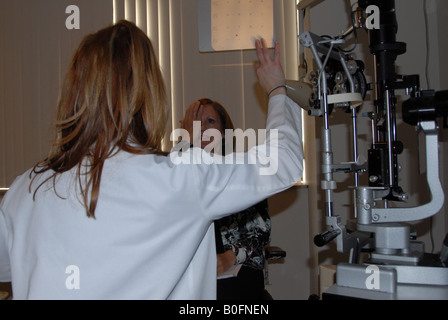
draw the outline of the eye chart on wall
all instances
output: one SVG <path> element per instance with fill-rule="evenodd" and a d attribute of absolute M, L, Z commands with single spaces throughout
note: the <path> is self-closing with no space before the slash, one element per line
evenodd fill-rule
<path fill-rule="evenodd" d="M 199 39 L 200 52 L 254 49 L 254 43 L 256 38 L 265 38 L 270 46 L 273 42 L 274 38 L 274 0 L 198 0 L 198 17 Z"/>

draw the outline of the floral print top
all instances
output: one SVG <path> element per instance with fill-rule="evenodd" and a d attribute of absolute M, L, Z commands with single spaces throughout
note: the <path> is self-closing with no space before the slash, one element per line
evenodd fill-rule
<path fill-rule="evenodd" d="M 267 199 L 245 210 L 219 220 L 215 222 L 216 241 L 217 247 L 217 253 L 222 253 L 229 250 L 233 250 L 237 259 L 237 264 L 242 264 L 249 267 L 261 270 L 264 268 L 264 258 L 263 249 L 270 241 L 271 221 L 268 208 L 268 202 Z"/>

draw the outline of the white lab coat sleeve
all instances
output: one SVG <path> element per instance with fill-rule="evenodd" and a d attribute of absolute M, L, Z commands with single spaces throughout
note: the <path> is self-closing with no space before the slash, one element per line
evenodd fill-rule
<path fill-rule="evenodd" d="M 9 259 L 8 233 L 4 213 L 0 210 L 0 282 L 9 282 L 11 281 L 10 258 Z"/>
<path fill-rule="evenodd" d="M 227 215 L 240 211 L 266 198 L 289 188 L 299 181 L 303 172 L 303 157 L 301 112 L 299 106 L 285 95 L 275 95 L 269 102 L 268 115 L 266 129 L 266 143 L 257 146 L 243 154 L 234 153 L 222 159 L 217 158 L 212 164 L 207 165 L 203 163 L 199 165 L 192 166 L 195 171 L 194 176 L 196 181 L 198 196 L 202 209 L 211 220 L 215 220 Z M 202 151 L 202 157 L 207 156 Z"/>

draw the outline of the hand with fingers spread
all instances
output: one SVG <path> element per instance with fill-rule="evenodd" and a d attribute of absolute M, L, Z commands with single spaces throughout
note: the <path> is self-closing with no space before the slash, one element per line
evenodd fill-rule
<path fill-rule="evenodd" d="M 256 70 L 259 81 L 262 87 L 266 90 L 270 97 L 279 94 L 286 94 L 285 77 L 280 61 L 280 50 L 278 42 L 275 43 L 274 57 L 272 59 L 265 40 L 266 39 L 256 40 L 255 46 L 258 58 L 258 62 L 256 64 Z"/>

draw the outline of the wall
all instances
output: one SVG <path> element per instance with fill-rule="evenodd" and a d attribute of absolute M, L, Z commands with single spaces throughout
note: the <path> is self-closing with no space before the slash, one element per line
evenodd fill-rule
<path fill-rule="evenodd" d="M 111 1 L 92 1 L 84 0 L 76 1 L 81 13 L 81 29 L 68 30 L 64 24 L 69 15 L 64 12 L 73 1 L 64 0 L 58 1 L 48 0 L 30 1 L 20 0 L 14 1 L 0 0 L 0 7 L 0 103 L 1 107 L 0 116 L 0 187 L 8 187 L 15 177 L 47 155 L 53 134 L 51 127 L 54 120 L 54 114 L 59 88 L 73 52 L 84 35 L 112 22 L 112 8 Z"/>

